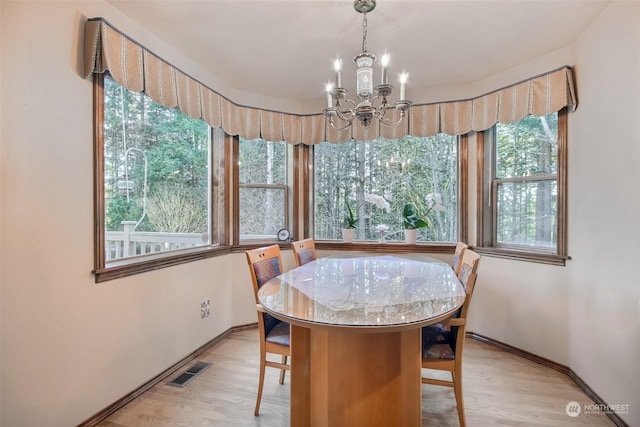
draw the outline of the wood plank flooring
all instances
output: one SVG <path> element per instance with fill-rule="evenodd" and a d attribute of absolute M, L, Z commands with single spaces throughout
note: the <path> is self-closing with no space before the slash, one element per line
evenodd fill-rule
<path fill-rule="evenodd" d="M 220 426 L 227 427 L 242 426 L 289 427 L 289 375 L 282 386 L 278 384 L 278 371 L 267 368 L 260 414 L 257 418 L 253 416 L 257 387 L 259 357 L 258 330 L 254 329 L 233 333 L 196 359 L 214 363 L 183 389 L 166 385 L 176 374 L 164 381 L 99 424 L 100 427 L 201 427 Z M 492 426 L 542 426 L 546 427 L 579 426 L 615 426 L 604 414 L 581 414 L 577 417 L 569 417 L 564 410 L 568 402 L 575 401 L 582 405 L 593 402 L 566 375 L 485 344 L 467 338 L 463 372 L 465 408 L 468 426 Z M 422 385 L 422 425 L 432 427 L 458 426 L 458 421 L 453 390 L 449 388 Z"/>

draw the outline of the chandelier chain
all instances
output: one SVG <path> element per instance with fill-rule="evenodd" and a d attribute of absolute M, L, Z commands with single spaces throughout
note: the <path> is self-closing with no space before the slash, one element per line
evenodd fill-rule
<path fill-rule="evenodd" d="M 362 13 L 363 15 L 363 37 L 362 50 L 365 54 L 367 51 L 367 7 L 365 6 Z"/>

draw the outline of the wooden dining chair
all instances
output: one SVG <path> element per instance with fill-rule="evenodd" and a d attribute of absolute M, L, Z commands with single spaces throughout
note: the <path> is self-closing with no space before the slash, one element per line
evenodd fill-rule
<path fill-rule="evenodd" d="M 457 243 L 451 265 L 457 276 L 459 274 L 462 259 L 462 255 L 467 248 L 468 250 L 468 245 L 462 242 L 457 242 Z"/>
<path fill-rule="evenodd" d="M 314 239 L 310 238 L 298 241 L 292 243 L 292 247 L 294 255 L 295 262 L 298 267 L 314 260 L 317 259 Z"/>
<path fill-rule="evenodd" d="M 260 368 L 258 392 L 254 415 L 258 415 L 262 395 L 265 371 L 265 367 L 273 367 L 281 370 L 279 381 L 283 385 L 286 371 L 291 369 L 286 360 L 290 354 L 290 325 L 268 314 L 259 302 L 258 297 L 258 291 L 264 283 L 283 272 L 283 267 L 279 245 L 273 245 L 246 251 L 246 257 L 251 275 L 258 317 L 258 323 L 260 339 Z M 281 362 L 275 362 L 267 359 L 267 353 L 281 355 Z"/>
<path fill-rule="evenodd" d="M 422 368 L 443 371 L 449 371 L 451 375 L 451 381 L 433 378 L 425 377 L 423 371 L 422 383 L 441 386 L 453 387 L 456 400 L 460 427 L 465 427 L 466 423 L 463 403 L 462 374 L 463 348 L 465 339 L 467 315 L 475 285 L 480 257 L 476 252 L 466 248 L 462 255 L 458 277 L 465 289 L 466 293 L 465 301 L 454 317 L 447 320 L 441 324 L 428 326 L 422 329 Z"/>

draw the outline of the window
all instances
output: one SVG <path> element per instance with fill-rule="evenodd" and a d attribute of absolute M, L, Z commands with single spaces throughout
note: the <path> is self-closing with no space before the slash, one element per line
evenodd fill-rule
<path fill-rule="evenodd" d="M 179 110 L 162 107 L 143 94 L 129 91 L 108 77 L 101 77 L 103 90 L 98 109 L 102 114 L 102 132 L 96 132 L 96 170 L 102 173 L 96 178 L 98 242 L 96 275 L 113 267 L 146 262 L 158 258 L 180 254 L 182 250 L 194 248 L 208 248 L 220 242 L 221 230 L 214 230 L 214 218 L 222 209 L 213 209 L 219 198 L 212 187 L 212 155 L 219 152 L 221 148 L 212 149 L 211 138 L 212 131 L 204 121 L 186 117 Z"/>
<path fill-rule="evenodd" d="M 239 137 L 238 160 L 239 182 L 239 218 L 238 222 L 239 234 L 239 240 L 274 240 L 278 231 L 289 226 L 289 207 L 288 166 L 289 148 L 287 143 L 283 141 L 277 142 L 267 141 L 263 139 L 247 140 Z"/>
<path fill-rule="evenodd" d="M 418 213 L 429 225 L 418 230 L 418 242 L 456 242 L 458 233 L 458 137 L 440 134 L 432 137 L 414 137 L 408 136 L 395 140 L 380 138 L 368 142 L 352 141 L 342 144 L 322 143 L 314 146 L 314 216 L 315 238 L 321 240 L 340 239 L 346 214 L 350 208 L 358 219 L 354 239 L 362 241 L 402 241 L 404 237 L 402 214 L 405 204 L 412 204 Z"/>
<path fill-rule="evenodd" d="M 482 170 L 484 175 L 481 242 L 482 246 L 512 252 L 559 256 L 565 256 L 565 208 L 566 140 L 566 112 L 561 112 L 543 116 L 528 116 L 513 124 L 498 124 L 485 133 L 482 144 L 484 151 Z"/>

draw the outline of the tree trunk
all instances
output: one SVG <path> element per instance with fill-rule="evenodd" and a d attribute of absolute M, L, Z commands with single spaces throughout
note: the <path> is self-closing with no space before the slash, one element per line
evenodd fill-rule
<path fill-rule="evenodd" d="M 273 214 L 273 194 L 271 188 L 266 190 L 264 225 L 265 233 L 268 234 L 274 233 L 278 230 L 272 230 Z M 266 169 L 267 167 L 266 180 L 266 184 L 273 184 L 273 171 L 274 149 L 272 142 L 266 142 Z"/>

